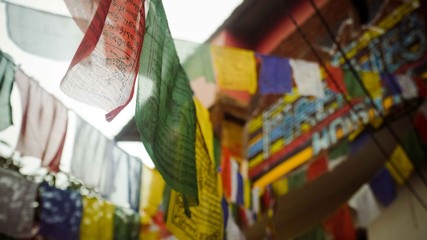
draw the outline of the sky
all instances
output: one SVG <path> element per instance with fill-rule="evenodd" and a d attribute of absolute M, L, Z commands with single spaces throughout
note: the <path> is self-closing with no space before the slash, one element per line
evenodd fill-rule
<path fill-rule="evenodd" d="M 135 107 L 135 97 L 131 102 L 112 122 L 105 122 L 105 111 L 92 107 L 71 99 L 61 92 L 59 88 L 59 84 L 69 65 L 69 61 L 55 61 L 30 54 L 24 51 L 14 44 L 8 37 L 6 25 L 7 21 L 5 7 L 5 3 L 0 2 L 0 49 L 10 55 L 26 74 L 37 80 L 44 89 L 55 96 L 71 110 L 75 112 L 90 124 L 94 126 L 108 137 L 112 139 L 133 116 Z M 243 0 L 163 0 L 164 5 L 170 28 L 173 38 L 196 43 L 204 43 L 228 17 L 237 6 L 241 4 Z M 60 0 L 7 0 L 7 2 L 14 3 L 32 8 L 65 16 L 70 16 L 67 8 L 64 2 Z M 16 125 L 0 133 L 0 139 L 13 144 L 16 143 L 19 132 L 20 118 L 20 99 L 18 91 L 15 88 L 12 93 L 12 101 L 14 112 L 14 122 Z M 146 153 L 140 151 L 142 143 L 126 143 L 122 142 L 118 145 L 131 154 L 141 158 L 147 166 L 153 167 L 151 160 L 144 161 L 147 157 Z M 65 146 L 69 149 L 64 151 L 65 158 L 70 157 L 71 146 Z M 71 134 L 68 134 L 67 138 L 75 137 Z"/>

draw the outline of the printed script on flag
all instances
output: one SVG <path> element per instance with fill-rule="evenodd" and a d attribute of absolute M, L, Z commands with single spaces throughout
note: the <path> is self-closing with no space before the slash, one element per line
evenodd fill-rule
<path fill-rule="evenodd" d="M 130 101 L 133 95 L 134 86 L 139 66 L 139 59 L 142 47 L 145 25 L 145 18 L 144 1 L 140 0 L 129 0 L 125 1 L 113 0 L 101 0 L 82 41 L 79 46 L 61 83 L 61 88 L 64 93 L 72 98 L 87 104 L 104 109 L 108 112 L 106 116 L 107 121 L 111 121 Z"/>

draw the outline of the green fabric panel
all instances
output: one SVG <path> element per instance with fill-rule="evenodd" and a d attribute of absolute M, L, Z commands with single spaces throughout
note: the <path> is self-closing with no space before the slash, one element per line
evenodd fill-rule
<path fill-rule="evenodd" d="M 160 174 L 171 188 L 187 197 L 191 206 L 198 203 L 198 195 L 195 153 L 196 116 L 192 93 L 187 76 L 179 62 L 174 43 L 170 33 L 164 9 L 160 0 L 154 0 L 150 3 L 146 24 L 146 32 L 140 62 L 140 75 L 137 93 L 137 100 L 135 118 L 142 142 Z"/>
<path fill-rule="evenodd" d="M 215 166 L 216 171 L 219 167 L 221 163 L 221 156 L 222 158 L 221 151 L 221 144 L 220 139 L 214 136 L 214 150 Z"/>
<path fill-rule="evenodd" d="M 408 156 L 413 163 L 417 166 L 421 165 L 422 163 L 425 159 L 425 153 L 423 149 L 422 143 L 418 137 L 417 134 L 414 129 L 411 129 L 410 131 L 406 133 L 403 139 L 403 146 L 405 151 L 407 151 Z"/>
<path fill-rule="evenodd" d="M 362 87 L 357 80 L 356 75 L 355 77 L 351 70 L 344 69 L 344 81 L 348 92 L 350 96 L 350 97 L 355 98 L 362 97 L 366 97 L 366 95 L 364 92 Z"/>
<path fill-rule="evenodd" d="M 189 56 L 187 60 L 183 64 L 184 69 L 188 76 L 191 81 L 201 76 L 205 77 L 207 82 L 215 83 L 214 74 L 212 59 L 209 45 L 203 44 L 196 49 L 193 55 Z"/>
<path fill-rule="evenodd" d="M 13 86 L 14 78 L 14 63 L 10 61 L 10 57 L 4 53 L 0 51 L 0 117 L 0 131 L 4 130 L 13 124 L 12 117 L 12 108 L 10 99 Z"/>
<path fill-rule="evenodd" d="M 329 160 L 333 160 L 339 158 L 339 157 L 347 155 L 349 151 L 349 144 L 347 139 L 343 139 L 337 144 L 329 150 L 328 155 Z"/>
<path fill-rule="evenodd" d="M 130 209 L 124 209 L 117 206 L 114 211 L 113 223 L 114 227 L 113 234 L 113 239 L 116 240 L 128 239 L 129 240 L 139 240 L 140 222 L 140 217 L 137 213 Z"/>
<path fill-rule="evenodd" d="M 293 239 L 296 240 L 325 240 L 326 238 L 325 232 L 323 227 L 321 225 L 317 225 L 317 226 L 313 228 L 301 235 Z"/>
<path fill-rule="evenodd" d="M 289 176 L 288 180 L 289 190 L 292 190 L 303 186 L 306 181 L 306 170 L 302 170 L 304 171 L 300 171 L 296 172 Z"/>

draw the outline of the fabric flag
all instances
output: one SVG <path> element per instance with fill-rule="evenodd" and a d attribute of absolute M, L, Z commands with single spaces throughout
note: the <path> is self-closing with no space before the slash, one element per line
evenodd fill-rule
<path fill-rule="evenodd" d="M 351 198 L 349 201 L 349 206 L 357 211 L 357 215 L 358 223 L 358 227 L 364 228 L 368 228 L 371 223 L 380 215 L 380 208 L 377 202 L 371 189 L 368 184 L 364 184 Z"/>
<path fill-rule="evenodd" d="M 193 80 L 201 77 L 205 78 L 208 83 L 215 83 L 214 72 L 210 47 L 208 44 L 197 44 L 195 47 L 194 52 L 183 61 L 182 65 L 190 80 L 193 81 Z"/>
<path fill-rule="evenodd" d="M 236 223 L 232 215 L 233 214 L 228 214 L 228 218 L 227 223 L 225 230 L 226 234 L 226 240 L 244 240 L 245 238 L 239 227 Z M 229 211 L 231 211 L 230 209 Z"/>
<path fill-rule="evenodd" d="M 396 192 L 395 187 L 392 176 L 386 168 L 381 168 L 383 169 L 379 170 L 370 182 L 370 186 L 377 200 L 383 204 L 384 206 L 388 206 L 395 200 L 396 196 Z"/>
<path fill-rule="evenodd" d="M 105 155 L 105 160 L 101 168 L 100 183 L 100 189 L 101 193 L 105 198 L 118 205 L 132 208 L 135 212 L 139 210 L 141 179 L 142 164 L 141 160 L 137 159 L 125 152 L 114 144 L 110 143 L 108 147 L 108 150 Z"/>
<path fill-rule="evenodd" d="M 244 194 L 243 192 L 244 200 L 244 204 L 243 204 L 245 209 L 250 209 L 251 205 L 251 181 L 249 179 L 245 178 L 243 179 L 244 183 Z"/>
<path fill-rule="evenodd" d="M 113 218 L 115 206 L 111 204 L 99 199 L 95 198 L 91 198 L 84 196 L 83 199 L 83 211 L 81 223 L 80 228 L 80 240 L 92 240 L 96 239 L 111 240 L 113 236 Z"/>
<path fill-rule="evenodd" d="M 18 47 L 27 52 L 38 56 L 58 61 L 69 61 L 73 56 L 83 36 L 81 31 L 72 18 L 13 4 L 6 3 L 7 25 L 8 36 Z"/>
<path fill-rule="evenodd" d="M 68 121 L 68 111 L 66 107 L 55 98 L 40 87 L 38 83 L 24 74 L 21 70 L 17 70 L 15 76 L 16 83 L 20 91 L 23 114 L 20 134 L 17 149 L 21 154 L 35 157 L 42 160 L 42 166 L 50 169 L 55 172 L 59 171 L 59 166 L 65 141 Z"/>
<path fill-rule="evenodd" d="M 76 127 L 73 154 L 71 160 L 71 166 L 70 173 L 88 186 L 98 189 L 100 185 L 100 179 L 105 158 L 105 152 L 111 141 L 95 128 L 76 115 Z"/>
<path fill-rule="evenodd" d="M 326 239 L 325 231 L 322 225 L 318 225 L 313 228 L 299 236 L 294 238 L 296 240 L 326 240 L 327 238 Z"/>
<path fill-rule="evenodd" d="M 40 196 L 40 233 L 45 239 L 51 239 L 78 240 L 81 220 L 82 216 L 82 199 L 81 194 L 75 191 L 58 189 L 50 186 L 44 181 L 39 188 Z"/>
<path fill-rule="evenodd" d="M 297 60 L 291 59 L 290 64 L 292 68 L 293 78 L 296 83 L 298 90 L 299 94 L 305 96 L 314 96 L 318 98 L 324 98 L 324 90 L 322 82 L 322 78 L 320 68 L 318 64 L 310 62 L 303 60 Z"/>
<path fill-rule="evenodd" d="M 212 46 L 211 51 L 218 84 L 221 89 L 240 91 L 245 91 L 253 95 L 257 89 L 257 85 L 256 62 L 254 54 L 252 51 L 234 48 Z"/>
<path fill-rule="evenodd" d="M 232 179 L 233 181 L 232 174 L 232 170 L 231 155 L 228 149 L 224 147 L 222 147 L 222 153 L 221 158 L 222 156 L 221 167 L 221 175 L 223 187 L 223 191 L 224 195 L 228 200 L 231 199 L 232 193 Z"/>
<path fill-rule="evenodd" d="M 365 87 L 369 93 L 371 98 L 381 98 L 382 96 L 382 88 L 380 76 L 379 74 L 375 72 L 363 71 L 359 73 L 359 74 Z"/>
<path fill-rule="evenodd" d="M 414 117 L 414 126 L 416 129 L 424 145 L 426 145 L 427 143 L 427 116 L 425 113 L 421 112 L 417 112 Z"/>
<path fill-rule="evenodd" d="M 410 159 L 416 166 L 420 166 L 426 159 L 425 152 L 424 152 L 422 143 L 419 139 L 415 130 L 415 129 L 411 128 L 404 136 L 403 141 L 403 145 L 408 154 L 411 158 Z"/>
<path fill-rule="evenodd" d="M 278 180 L 272 183 L 272 188 L 275 195 L 276 196 L 281 196 L 287 194 L 288 190 L 289 192 L 288 177 L 283 177 Z"/>
<path fill-rule="evenodd" d="M 388 162 L 386 162 L 386 166 L 390 173 L 394 179 L 398 184 L 403 185 L 405 181 L 409 178 L 414 168 L 410 160 L 400 145 L 398 145 L 394 150 L 392 153 Z"/>
<path fill-rule="evenodd" d="M 340 164 L 347 159 L 347 157 L 350 148 L 349 143 L 347 139 L 342 139 L 338 144 L 331 148 L 328 152 L 328 170 L 332 170 Z"/>
<path fill-rule="evenodd" d="M 406 75 L 396 75 L 399 85 L 402 91 L 402 97 L 405 99 L 409 99 L 416 98 L 418 95 L 418 89 L 412 78 Z"/>
<path fill-rule="evenodd" d="M 292 75 L 289 60 L 290 59 L 278 57 L 265 55 L 261 54 L 256 54 L 257 57 L 261 59 L 261 67 L 259 75 L 259 89 L 261 94 L 281 94 L 288 93 L 292 92 Z"/>
<path fill-rule="evenodd" d="M 145 37 L 143 51 L 141 56 L 140 75 L 135 116 L 136 124 L 140 133 L 142 141 L 156 168 L 170 187 L 196 204 L 198 195 L 197 186 L 197 178 L 195 158 L 196 116 L 192 95 L 188 79 L 180 64 L 171 35 L 161 0 L 154 0 L 150 2 L 147 20 L 147 31 Z"/>
<path fill-rule="evenodd" d="M 402 91 L 398 82 L 394 74 L 388 73 L 381 73 L 381 79 L 383 82 L 384 87 L 389 91 L 390 95 L 399 95 L 403 92 Z"/>
<path fill-rule="evenodd" d="M 100 2 L 100 0 L 94 0 L 90 1 L 82 0 L 64 0 L 65 3 L 74 20 L 80 29 L 83 33 L 86 32 L 87 29 L 91 23 Z"/>
<path fill-rule="evenodd" d="M 366 95 L 362 87 L 357 80 L 357 78 L 350 69 L 343 69 L 344 73 L 344 81 L 350 97 L 355 98 L 366 97 Z"/>
<path fill-rule="evenodd" d="M 354 226 L 352 220 L 350 209 L 346 204 L 345 206 L 341 207 L 331 216 L 323 222 L 324 227 L 327 232 L 332 235 L 334 240 L 356 240 L 356 234 Z"/>
<path fill-rule="evenodd" d="M 371 136 L 371 134 L 368 129 L 367 131 L 364 131 L 360 134 L 351 142 L 350 143 L 350 154 L 354 154 L 360 150 L 367 142 Z"/>
<path fill-rule="evenodd" d="M 229 206 L 226 199 L 223 197 L 221 201 L 222 212 L 223 214 L 223 220 L 224 224 L 223 226 L 225 230 L 226 228 L 228 223 L 229 211 Z"/>
<path fill-rule="evenodd" d="M 141 52 L 145 27 L 145 16 L 144 1 L 140 0 L 130 0 L 125 2 L 116 0 L 101 0 L 98 6 L 95 14 L 71 62 L 68 70 L 61 82 L 60 88 L 68 96 L 84 103 L 101 108 L 107 111 L 106 117 L 107 121 L 113 120 L 118 113 L 129 103 L 133 95 L 134 87 L 139 65 L 139 59 Z"/>
<path fill-rule="evenodd" d="M 154 169 L 150 169 L 147 167 L 143 166 L 141 181 L 140 207 L 140 211 L 144 223 L 148 223 L 151 221 L 151 217 L 156 214 L 163 198 L 163 194 L 165 183 L 158 171 Z"/>
<path fill-rule="evenodd" d="M 130 209 L 116 207 L 114 211 L 113 226 L 114 226 L 113 233 L 113 240 L 120 240 L 124 239 L 129 240 L 139 240 L 140 224 L 140 219 L 138 214 Z"/>
<path fill-rule="evenodd" d="M 341 93 L 348 94 L 348 93 L 344 80 L 344 74 L 343 70 L 339 67 L 336 67 L 328 65 L 327 67 L 326 65 L 326 69 L 322 69 L 323 74 L 325 79 L 325 81 L 329 89 L 336 93 Z"/>
<path fill-rule="evenodd" d="M 214 105 L 216 100 L 217 88 L 216 84 L 209 82 L 204 77 L 200 77 L 191 81 L 190 84 L 195 96 L 198 98 L 205 108 L 209 108 L 213 106 Z"/>
<path fill-rule="evenodd" d="M 243 187 L 244 189 L 243 182 L 243 178 L 241 174 L 240 173 L 240 168 L 238 163 L 232 157 L 231 159 L 231 194 L 230 201 L 239 205 L 243 205 Z"/>
<path fill-rule="evenodd" d="M 318 158 L 309 165 L 307 172 L 307 179 L 308 181 L 312 181 L 326 172 L 327 172 L 328 168 L 328 163 L 326 157 L 327 156 L 321 156 Z"/>
<path fill-rule="evenodd" d="M 254 188 L 252 188 L 251 197 L 252 195 L 252 211 L 256 214 L 258 214 L 260 211 L 260 189 L 256 187 Z"/>
<path fill-rule="evenodd" d="M 27 180 L 15 172 L 1 168 L 0 169 L 0 232 L 13 237 L 20 238 L 28 238 L 31 236 L 34 216 L 33 202 L 36 200 L 37 184 Z"/>
<path fill-rule="evenodd" d="M 306 181 L 307 177 L 306 167 L 304 165 L 302 168 L 295 171 L 296 172 L 291 173 L 288 179 L 289 186 L 289 190 L 291 190 L 299 188 L 303 186 Z"/>
<path fill-rule="evenodd" d="M 12 112 L 11 101 L 10 99 L 13 86 L 14 74 L 15 70 L 14 69 L 14 64 L 11 60 L 10 56 L 0 51 L 0 117 L 1 115 L 0 122 L 0 131 L 4 130 L 13 124 L 12 119 Z"/>
<path fill-rule="evenodd" d="M 196 98 L 194 99 L 197 112 L 197 122 L 196 153 L 197 175 L 199 190 L 199 198 L 200 202 L 198 206 L 190 207 L 188 211 L 185 208 L 185 198 L 180 194 L 172 190 L 169 203 L 167 220 L 166 224 L 169 230 L 179 239 L 223 239 L 223 216 L 221 204 L 221 197 L 218 193 L 217 188 L 217 174 L 214 166 L 214 162 L 210 157 L 209 150 L 207 147 L 204 133 L 213 130 L 208 117 L 208 112 Z M 203 125 L 198 123 L 204 122 Z M 209 129 L 201 129 L 202 127 Z"/>

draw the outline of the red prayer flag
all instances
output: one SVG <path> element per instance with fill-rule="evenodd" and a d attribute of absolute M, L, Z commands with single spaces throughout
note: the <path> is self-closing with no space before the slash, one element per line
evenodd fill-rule
<path fill-rule="evenodd" d="M 223 147 L 222 150 L 221 171 L 221 175 L 223 188 L 223 192 L 226 199 L 230 200 L 232 188 L 231 187 L 232 183 L 231 174 L 232 169 L 231 168 L 231 156 L 230 152 L 227 148 Z"/>
<path fill-rule="evenodd" d="M 328 167 L 328 162 L 326 158 L 326 156 L 320 156 L 319 158 L 312 162 L 309 166 L 307 173 L 307 177 L 308 181 L 311 181 L 318 177 L 327 171 Z"/>
<path fill-rule="evenodd" d="M 126 1 L 110 0 L 101 0 L 97 8 L 94 16 L 88 28 L 82 41 L 79 46 L 61 83 L 61 89 L 67 95 L 77 100 L 103 109 L 108 111 L 106 117 L 107 121 L 111 121 L 130 101 L 133 95 L 134 87 L 137 74 L 139 67 L 139 62 L 145 29 L 145 18 L 144 1 L 140 0 L 130 0 Z"/>
<path fill-rule="evenodd" d="M 323 223 L 325 229 L 332 235 L 334 240 L 356 240 L 356 234 L 351 215 L 350 209 L 348 205 L 344 205 L 339 209 Z"/>
<path fill-rule="evenodd" d="M 344 74 L 341 68 L 337 67 L 329 66 L 327 66 L 325 70 L 325 80 L 328 87 L 333 91 L 337 93 L 341 93 L 342 91 L 346 94 L 348 93 L 347 90 L 346 86 L 343 79 L 344 79 Z M 329 72 L 330 74 L 327 73 Z"/>

